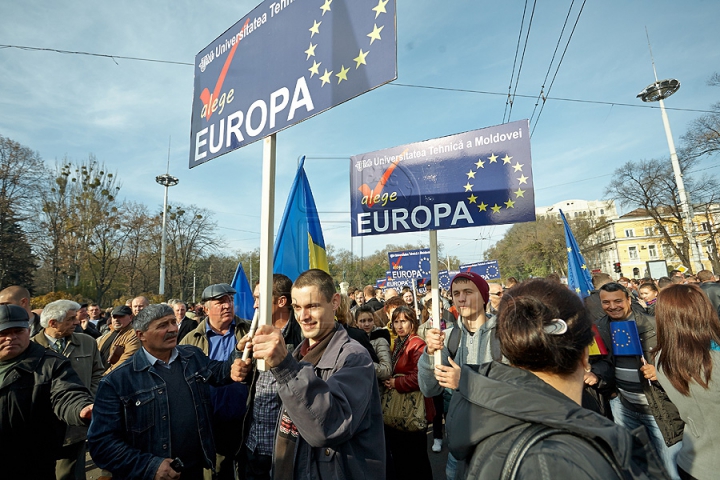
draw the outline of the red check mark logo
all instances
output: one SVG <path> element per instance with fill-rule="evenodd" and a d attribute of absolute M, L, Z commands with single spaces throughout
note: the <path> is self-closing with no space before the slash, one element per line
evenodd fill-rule
<path fill-rule="evenodd" d="M 201 92 L 200 97 L 201 100 L 205 106 L 206 114 L 206 119 L 209 120 L 213 112 L 212 109 L 212 100 L 218 98 L 231 63 L 234 57 L 235 52 L 240 42 L 238 40 L 233 46 L 230 51 L 216 83 L 213 94 L 211 95 L 207 87 Z M 245 29 L 249 23 L 249 19 L 247 19 L 241 31 Z"/>
<path fill-rule="evenodd" d="M 403 256 L 404 255 L 400 255 L 397 259 L 396 262 L 391 262 L 393 269 L 398 269 L 400 262 Z"/>
<path fill-rule="evenodd" d="M 375 203 L 374 197 L 381 194 L 386 184 L 394 170 L 397 166 L 400 160 L 396 158 L 384 173 L 380 180 L 373 190 L 366 184 L 361 185 L 358 189 L 363 195 L 367 197 L 367 204 L 371 209 Z M 403 158 L 408 149 L 405 149 L 400 156 Z"/>

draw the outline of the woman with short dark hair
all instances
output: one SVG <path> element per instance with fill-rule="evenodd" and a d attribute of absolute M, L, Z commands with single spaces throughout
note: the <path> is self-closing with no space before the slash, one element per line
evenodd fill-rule
<path fill-rule="evenodd" d="M 498 311 L 497 334 L 502 353 L 511 365 L 494 362 L 463 367 L 457 392 L 451 403 L 446 426 L 450 451 L 459 460 L 464 460 L 464 478 L 481 479 L 499 478 L 513 467 L 511 459 L 515 458 L 516 476 L 507 478 L 532 479 L 593 479 L 668 478 L 646 436 L 638 437 L 604 417 L 581 407 L 585 371 L 589 371 L 589 347 L 593 340 L 592 324 L 579 297 L 564 285 L 542 279 L 524 282 L 505 292 Z M 514 457 L 513 452 L 524 452 Z"/>
<path fill-rule="evenodd" d="M 661 291 L 656 304 L 657 344 L 655 351 L 657 363 L 656 375 L 671 401 L 675 404 L 685 425 L 683 446 L 677 457 L 678 470 L 681 479 L 694 479 L 703 480 L 716 478 L 720 469 L 720 458 L 716 449 L 720 442 L 720 384 L 712 378 L 713 368 L 716 363 L 720 364 L 720 322 L 717 313 L 705 293 L 697 285 L 683 284 L 669 286 Z"/>

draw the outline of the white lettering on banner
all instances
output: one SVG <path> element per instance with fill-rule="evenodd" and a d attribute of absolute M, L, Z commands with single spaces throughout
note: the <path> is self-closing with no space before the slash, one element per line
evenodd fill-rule
<path fill-rule="evenodd" d="M 422 272 L 415 270 L 392 270 L 392 276 L 393 280 L 404 278 L 422 278 Z"/>
<path fill-rule="evenodd" d="M 440 227 L 441 220 L 453 214 L 450 225 L 454 227 L 459 223 L 464 223 L 468 226 L 473 225 L 474 221 L 467 207 L 463 201 L 459 201 L 453 210 L 451 204 L 443 203 L 436 204 L 431 207 L 421 205 L 414 207 L 411 212 L 404 208 L 359 213 L 357 217 L 359 234 L 366 234 L 386 232 L 391 224 L 392 226 L 391 232 L 411 230 L 410 223 L 413 231 L 426 228 L 432 224 L 433 228 Z M 399 226 L 403 226 L 404 230 L 399 230 Z"/>
<path fill-rule="evenodd" d="M 207 157 L 207 152 L 204 148 L 208 143 L 207 135 L 209 135 L 209 147 L 210 153 L 217 153 L 224 146 L 230 149 L 234 138 L 237 143 L 245 141 L 242 129 L 244 119 L 244 130 L 248 137 L 255 137 L 259 135 L 265 130 L 270 116 L 269 124 L 270 128 L 274 128 L 276 124 L 276 117 L 287 108 L 290 102 L 287 119 L 288 123 L 293 120 L 298 109 L 305 108 L 308 113 L 314 110 L 314 104 L 305 77 L 299 77 L 296 83 L 291 101 L 289 102 L 289 91 L 288 87 L 283 87 L 270 94 L 269 110 L 265 100 L 260 99 L 253 102 L 245 113 L 239 110 L 220 120 L 218 125 L 213 124 L 197 132 L 195 140 L 195 162 Z"/>
<path fill-rule="evenodd" d="M 271 3 L 269 7 L 272 18 L 275 14 L 277 14 L 290 4 L 295 0 L 280 0 L 279 2 L 275 2 Z"/>
<path fill-rule="evenodd" d="M 522 138 L 522 129 L 517 129 L 519 130 L 513 132 L 507 133 L 496 133 L 487 137 L 481 136 L 475 138 L 475 146 L 479 146 L 488 145 L 494 143 L 499 143 L 503 142 L 517 139 Z"/>
<path fill-rule="evenodd" d="M 235 44 L 264 24 L 267 20 L 267 13 L 263 13 L 260 17 L 255 18 L 251 21 L 248 20 L 247 22 L 239 32 L 231 37 L 223 40 L 215 46 L 215 49 L 204 55 L 198 66 L 203 73 L 209 64 L 215 59 L 216 59 L 228 52 Z M 283 3 L 287 3 L 287 0 L 283 0 Z"/>

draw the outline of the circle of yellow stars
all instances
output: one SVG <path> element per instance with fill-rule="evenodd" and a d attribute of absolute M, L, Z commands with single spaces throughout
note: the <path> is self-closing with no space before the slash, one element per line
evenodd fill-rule
<path fill-rule="evenodd" d="M 478 210 L 488 212 L 488 206 L 492 214 L 498 214 L 503 209 L 513 209 L 519 198 L 524 198 L 524 195 L 527 190 L 523 190 L 520 185 L 527 185 L 528 178 L 523 174 L 522 170 L 525 165 L 516 161 L 513 166 L 512 161 L 513 157 L 506 154 L 502 158 L 493 153 L 488 157 L 481 157 L 474 163 L 475 169 L 471 169 L 466 174 L 467 178 L 467 182 L 463 187 L 465 192 L 470 192 L 470 196 L 467 199 L 468 203 L 477 206 Z M 476 179 L 476 175 L 486 168 L 486 164 L 489 166 L 494 163 L 500 165 L 510 165 L 514 174 L 521 173 L 517 178 L 518 182 L 518 189 L 512 192 L 515 196 L 514 200 L 511 195 L 504 203 L 504 207 L 495 203 L 492 207 L 481 200 L 478 204 L 478 197 L 474 195 L 473 190 L 474 185 L 469 181 Z M 502 160 L 502 164 L 498 164 L 498 160 Z"/>
<path fill-rule="evenodd" d="M 310 44 L 307 50 L 304 51 L 308 62 L 312 56 L 313 65 L 309 67 L 310 78 L 317 75 L 322 87 L 329 83 L 331 83 L 334 71 L 323 68 L 324 73 L 320 74 L 322 62 L 318 62 L 315 58 L 315 50 L 318 44 L 313 42 L 313 37 L 320 32 L 322 21 L 314 20 L 313 25 L 309 28 L 310 36 Z M 372 31 L 366 35 L 369 39 L 369 45 L 382 40 L 381 33 L 385 25 L 378 26 L 375 21 Z M 367 57 L 370 51 L 365 51 L 361 47 L 358 56 L 353 59 L 356 71 L 362 65 L 367 65 Z M 349 68 L 342 64 L 339 72 L 334 74 L 337 79 L 337 84 L 348 80 L 348 73 L 351 71 L 352 63 Z M 387 13 L 386 6 L 389 0 L 378 0 L 378 4 L 370 10 L 375 11 L 375 19 L 377 20 L 380 15 Z M 332 11 L 332 4 L 333 0 L 324 0 L 324 4 L 320 7 L 321 13 L 321 18 L 328 12 Z"/>

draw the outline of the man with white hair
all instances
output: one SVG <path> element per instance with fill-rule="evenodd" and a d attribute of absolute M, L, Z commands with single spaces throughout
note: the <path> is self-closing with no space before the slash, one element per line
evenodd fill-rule
<path fill-rule="evenodd" d="M 69 300 L 57 300 L 46 305 L 40 316 L 40 324 L 45 329 L 30 339 L 46 348 L 54 351 L 69 359 L 73 369 L 78 375 L 83 384 L 94 396 L 104 371 L 103 365 L 96 342 L 90 336 L 79 333 L 74 333 L 75 327 L 81 323 L 76 314 L 82 305 Z M 56 476 L 58 480 L 85 479 L 85 441 L 87 434 L 87 426 L 68 426 L 66 432 L 60 457 L 56 464 Z"/>

